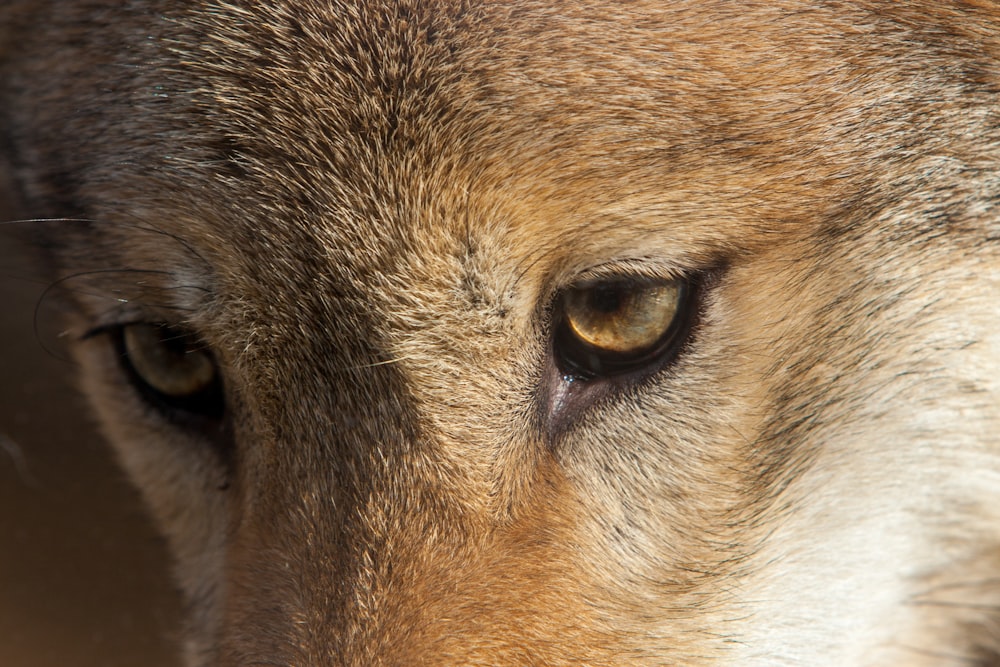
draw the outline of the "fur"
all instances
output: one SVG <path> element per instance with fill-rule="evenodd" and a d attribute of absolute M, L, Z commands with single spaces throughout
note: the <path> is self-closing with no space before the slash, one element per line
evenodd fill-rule
<path fill-rule="evenodd" d="M 171 546 L 191 616 L 185 651 L 188 665 L 990 665 L 1000 658 L 1000 5 L 989 0 L 934 2 L 719 1 L 189 0 L 6 0 L 0 7 L 0 149 L 27 217 L 61 220 L 37 225 L 55 275 L 72 294 L 69 318 L 84 387 L 113 445 Z M 671 364 L 637 382 L 566 382 L 552 361 L 553 295 L 596 271 L 703 277 L 698 315 L 684 349 Z M 226 389 L 226 418 L 210 428 L 192 429 L 168 420 L 136 394 L 102 330 L 135 321 L 166 322 L 196 333 L 217 359 Z"/>

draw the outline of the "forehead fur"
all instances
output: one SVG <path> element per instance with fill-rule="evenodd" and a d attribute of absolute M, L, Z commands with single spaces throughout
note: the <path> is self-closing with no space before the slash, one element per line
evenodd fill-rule
<path fill-rule="evenodd" d="M 245 261 L 231 275 L 248 274 L 262 256 L 290 270 L 269 272 L 270 290 L 287 278 L 289 297 L 304 288 L 290 273 L 327 274 L 336 285 L 399 290 L 418 281 L 459 279 L 477 246 L 487 249 L 497 276 L 524 275 L 528 266 L 539 267 L 524 301 L 530 304 L 544 284 L 608 254 L 642 255 L 653 237 L 678 270 L 697 268 L 770 242 L 776 232 L 787 238 L 856 223 L 838 215 L 844 206 L 873 210 L 923 185 L 916 174 L 977 168 L 983 135 L 997 131 L 981 87 L 996 78 L 995 35 L 972 5 L 912 13 L 894 5 L 859 3 L 849 10 L 792 2 L 705 6 L 701 3 L 629 3 L 627 16 L 584 2 L 559 7 L 530 3 L 420 2 L 164 5 L 152 29 L 108 34 L 69 12 L 74 34 L 87 33 L 118 86 L 105 91 L 77 90 L 81 98 L 120 97 L 130 101 L 99 135 L 85 118 L 51 123 L 69 132 L 54 163 L 87 165 L 73 175 L 78 200 L 94 199 L 106 217 L 156 218 L 159 226 L 198 238 L 200 250 L 220 262 Z M 901 181 L 891 176 L 905 162 L 912 177 Z M 952 18 L 965 11 L 959 40 Z M 512 286 L 491 283 L 486 291 L 504 293 Z M 239 239 L 240 257 L 231 257 L 232 239 Z M 130 211 L 106 210 L 127 200 Z M 115 197 L 101 194 L 113 182 Z M 115 21 L 133 21 L 127 10 Z"/>
<path fill-rule="evenodd" d="M 631 235 L 633 227 L 652 228 L 689 263 L 704 263 L 721 252 L 753 248 L 772 232 L 791 233 L 799 225 L 831 224 L 841 202 L 889 199 L 920 183 L 891 183 L 888 174 L 905 160 L 958 160 L 958 168 L 978 153 L 971 143 L 991 130 L 992 111 L 980 101 L 982 83 L 996 79 L 996 34 L 972 4 L 919 12 L 892 5 L 865 2 L 846 9 L 798 2 L 726 4 L 632 2 L 621 15 L 597 4 L 420 2 L 215 4 L 200 6 L 165 3 L 151 29 L 105 33 L 89 14 L 61 13 L 74 28 L 56 36 L 82 35 L 116 86 L 106 90 L 61 90 L 85 99 L 128 98 L 111 130 L 100 133 L 84 118 L 51 124 L 68 130 L 59 164 L 88 163 L 72 185 L 98 201 L 103 183 L 132 184 L 146 216 L 161 208 L 185 230 L 206 226 L 202 241 L 227 247 L 233 235 L 268 249 L 318 244 L 331 254 L 328 269 L 345 283 L 383 266 L 408 246 L 428 257 L 430 238 L 461 253 L 472 226 L 490 242 L 509 246 L 521 264 L 554 247 L 587 248 L 595 228 Z M 164 184 L 190 193 L 167 201 L 153 200 Z M 112 19 L 127 24 L 154 8 L 142 6 Z M 538 248 L 535 230 L 544 227 L 551 248 Z"/>

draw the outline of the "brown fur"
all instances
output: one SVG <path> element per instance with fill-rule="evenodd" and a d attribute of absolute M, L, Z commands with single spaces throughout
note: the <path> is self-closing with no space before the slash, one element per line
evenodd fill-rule
<path fill-rule="evenodd" d="M 219 360 L 227 390 L 226 423 L 201 432 L 171 424 L 135 396 L 104 336 L 88 336 L 76 346 L 85 386 L 122 460 L 170 542 L 192 614 L 188 655 L 191 665 L 780 665 L 985 664 L 1000 651 L 1000 307 L 1000 6 L 993 2 L 453 2 L 442 0 L 70 3 L 9 0 L 0 8 L 3 151 L 28 215 L 82 219 L 53 224 L 47 242 L 59 275 L 72 274 L 77 332 L 133 321 L 169 322 L 197 333 Z M 674 363 L 637 383 L 565 383 L 552 360 L 551 302 L 559 290 L 607 266 L 654 277 L 703 274 L 702 305 L 691 338 Z"/>

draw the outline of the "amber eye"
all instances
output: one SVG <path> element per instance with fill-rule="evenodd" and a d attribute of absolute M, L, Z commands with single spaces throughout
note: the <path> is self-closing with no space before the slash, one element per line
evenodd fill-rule
<path fill-rule="evenodd" d="M 677 280 L 614 279 L 606 281 L 592 281 L 569 288 L 561 296 L 558 303 L 558 321 L 556 335 L 556 354 L 564 371 L 587 378 L 623 374 L 653 364 L 674 348 L 682 330 L 689 290 L 685 282 Z"/>
<path fill-rule="evenodd" d="M 221 417 L 224 403 L 218 368 L 210 352 L 190 335 L 169 326 L 141 323 L 120 327 L 117 338 L 122 360 L 133 381 L 145 396 L 159 406 L 211 418 Z"/>

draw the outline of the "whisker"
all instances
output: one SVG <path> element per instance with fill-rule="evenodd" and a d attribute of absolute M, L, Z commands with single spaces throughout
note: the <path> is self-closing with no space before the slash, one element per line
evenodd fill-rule
<path fill-rule="evenodd" d="M 926 589 L 916 597 L 922 597 L 932 595 L 939 592 L 954 590 L 969 589 L 979 590 L 985 587 L 1000 587 L 1000 577 L 987 577 L 987 578 L 963 581 L 954 581 L 938 584 Z"/>
<path fill-rule="evenodd" d="M 200 253 L 183 238 L 170 232 L 144 224 L 135 224 L 86 218 L 68 217 L 56 217 L 54 218 L 28 218 L 0 221 L 0 226 L 54 223 L 72 223 L 98 225 L 104 225 L 153 233 L 168 237 L 176 242 L 202 263 L 208 265 L 209 263 Z"/>
<path fill-rule="evenodd" d="M 8 220 L 0 221 L 0 226 L 36 223 L 36 224 L 58 222 L 96 223 L 96 221 L 91 219 L 85 218 L 56 217 L 58 218 L 29 218 Z"/>
<path fill-rule="evenodd" d="M 390 359 L 371 363 L 353 366 L 343 367 L 338 370 L 342 371 L 363 370 L 365 369 L 394 364 L 413 358 L 411 355 L 406 355 Z"/>
<path fill-rule="evenodd" d="M 1000 604 L 968 603 L 945 600 L 910 600 L 906 603 L 913 606 L 925 606 L 983 611 L 991 611 L 1000 612 Z"/>
<path fill-rule="evenodd" d="M 0 450 L 7 454 L 13 464 L 14 468 L 18 475 L 25 484 L 32 487 L 38 487 L 38 480 L 31 473 L 22 449 L 15 441 L 5 434 L 0 431 Z"/>

